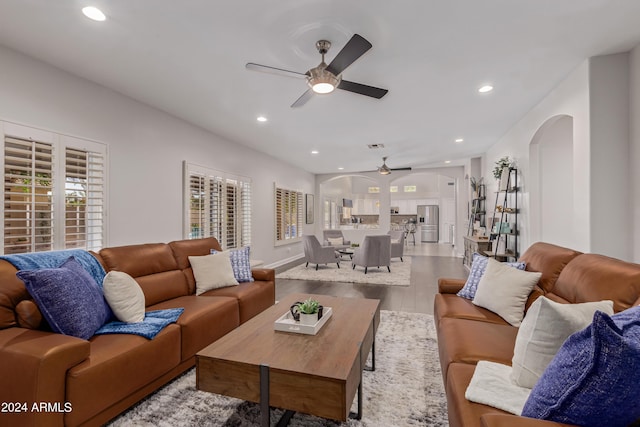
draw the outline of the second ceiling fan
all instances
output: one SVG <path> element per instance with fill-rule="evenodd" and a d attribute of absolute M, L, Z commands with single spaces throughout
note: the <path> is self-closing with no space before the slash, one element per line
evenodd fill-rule
<path fill-rule="evenodd" d="M 324 57 L 332 44 L 326 40 L 319 40 L 316 44 L 317 51 L 323 56 L 320 64 L 304 73 L 297 72 L 249 62 L 245 65 L 248 70 L 258 71 L 298 78 L 306 78 L 309 89 L 290 106 L 293 108 L 302 106 L 315 94 L 322 94 L 331 93 L 336 88 L 379 99 L 386 95 L 388 90 L 349 81 L 342 79 L 341 73 L 371 48 L 372 44 L 358 34 L 354 35 L 337 55 L 329 65 L 325 64 Z"/>

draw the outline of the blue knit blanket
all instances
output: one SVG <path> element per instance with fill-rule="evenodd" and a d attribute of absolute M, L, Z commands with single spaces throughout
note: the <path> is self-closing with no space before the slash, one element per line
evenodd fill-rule
<path fill-rule="evenodd" d="M 106 334 L 134 334 L 142 336 L 148 339 L 152 339 L 165 327 L 171 323 L 176 322 L 179 316 L 184 312 L 184 308 L 175 308 L 171 309 L 149 311 L 145 313 L 144 322 L 132 323 L 113 321 L 104 325 L 95 332 L 95 335 Z"/>
<path fill-rule="evenodd" d="M 6 255 L 0 256 L 0 258 L 9 262 L 20 270 L 33 270 L 45 268 L 57 268 L 65 262 L 69 257 L 74 256 L 76 259 L 94 279 L 98 285 L 102 288 L 102 283 L 106 273 L 102 266 L 97 259 L 86 250 L 76 249 L 71 250 L 67 250 L 40 252 L 36 252 L 20 254 Z"/>

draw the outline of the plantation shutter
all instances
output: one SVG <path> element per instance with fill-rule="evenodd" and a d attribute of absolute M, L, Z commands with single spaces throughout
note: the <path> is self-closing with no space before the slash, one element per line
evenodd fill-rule
<path fill-rule="evenodd" d="M 186 193 L 188 198 L 185 202 L 185 216 L 188 220 L 189 226 L 185 226 L 185 238 L 216 237 L 222 247 L 226 249 L 237 248 L 250 245 L 251 231 L 251 179 L 227 176 L 223 173 L 184 162 L 185 181 L 189 183 Z"/>
<path fill-rule="evenodd" d="M 65 248 L 82 248 L 88 250 L 97 250 L 103 247 L 103 237 L 105 222 L 105 157 L 103 153 L 95 152 L 66 147 L 65 152 L 65 220 L 64 230 L 65 242 Z"/>
<path fill-rule="evenodd" d="M 5 136 L 4 145 L 4 254 L 10 254 L 52 250 L 54 233 L 53 224 L 54 215 L 53 194 L 53 144 L 8 136 Z"/>
<path fill-rule="evenodd" d="M 302 224 L 304 211 L 303 208 L 303 193 L 298 191 L 284 189 L 276 187 L 275 192 L 276 242 L 285 241 L 298 238 L 302 235 Z"/>

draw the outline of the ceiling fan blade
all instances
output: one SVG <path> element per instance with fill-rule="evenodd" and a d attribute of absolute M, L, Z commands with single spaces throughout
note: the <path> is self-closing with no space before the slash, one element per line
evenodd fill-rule
<path fill-rule="evenodd" d="M 312 89 L 309 89 L 299 97 L 291 106 L 291 108 L 295 108 L 300 107 L 307 103 L 307 101 L 313 97 L 314 93 Z"/>
<path fill-rule="evenodd" d="M 327 67 L 326 70 L 337 76 L 372 47 L 372 44 L 358 34 L 354 34 L 353 36 Z"/>
<path fill-rule="evenodd" d="M 410 171 L 413 169 L 410 167 L 403 167 L 399 168 L 390 168 L 391 171 Z"/>
<path fill-rule="evenodd" d="M 286 70 L 274 67 L 268 66 L 252 63 L 247 63 L 245 67 L 249 70 L 263 72 L 278 75 L 297 78 L 306 78 L 307 76 L 306 74 L 288 70 Z"/>
<path fill-rule="evenodd" d="M 388 91 L 387 89 L 383 89 L 362 84 L 349 81 L 342 80 L 338 86 L 338 88 L 344 90 L 372 97 L 379 99 L 386 95 Z"/>

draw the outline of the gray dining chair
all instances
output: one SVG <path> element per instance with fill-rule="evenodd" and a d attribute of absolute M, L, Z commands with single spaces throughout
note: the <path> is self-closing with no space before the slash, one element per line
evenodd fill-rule
<path fill-rule="evenodd" d="M 352 267 L 354 270 L 356 266 L 361 266 L 365 268 L 364 273 L 366 274 L 369 267 L 377 266 L 375 267 L 386 266 L 390 273 L 391 243 L 391 235 L 372 235 L 370 236 L 365 236 L 363 243 L 355 252 L 352 261 Z"/>

